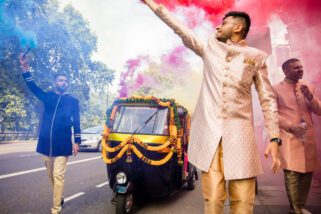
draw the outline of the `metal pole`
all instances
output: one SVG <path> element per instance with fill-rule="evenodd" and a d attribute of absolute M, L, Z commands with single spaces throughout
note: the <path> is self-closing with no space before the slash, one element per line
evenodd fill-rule
<path fill-rule="evenodd" d="M 109 102 L 109 83 L 107 83 L 107 108 L 108 110 Z"/>

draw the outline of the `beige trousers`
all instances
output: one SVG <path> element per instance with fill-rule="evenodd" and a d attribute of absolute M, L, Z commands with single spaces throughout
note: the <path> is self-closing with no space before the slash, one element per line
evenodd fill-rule
<path fill-rule="evenodd" d="M 208 173 L 202 171 L 202 185 L 203 195 L 205 202 L 205 214 L 219 214 L 223 213 L 224 203 L 227 197 L 226 182 L 224 175 L 223 154 L 221 142 L 215 154 Z M 237 214 L 249 214 L 253 213 L 253 209 L 255 197 L 255 178 L 246 178 L 248 179 L 232 180 L 228 181 L 228 190 L 230 198 L 230 213 Z"/>
<path fill-rule="evenodd" d="M 50 182 L 52 183 L 53 191 L 53 206 L 51 209 L 51 213 L 53 214 L 60 213 L 62 208 L 61 206 L 61 202 L 63 194 L 64 186 L 64 175 L 66 171 L 66 165 L 68 160 L 68 156 L 64 156 L 52 157 L 44 156 L 45 166 L 46 166 L 49 177 Z"/>

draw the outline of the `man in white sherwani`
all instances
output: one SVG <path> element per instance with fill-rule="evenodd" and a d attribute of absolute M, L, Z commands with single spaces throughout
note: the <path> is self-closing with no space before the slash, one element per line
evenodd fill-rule
<path fill-rule="evenodd" d="M 197 167 L 202 170 L 202 186 L 205 203 L 205 213 L 222 213 L 227 195 L 225 182 L 229 181 L 229 190 L 231 209 L 231 213 L 245 214 L 252 213 L 255 196 L 255 177 L 263 173 L 254 133 L 251 87 L 254 82 L 264 115 L 266 125 L 271 141 L 267 146 L 265 156 L 272 155 L 272 172 L 277 172 L 280 167 L 280 161 L 278 155 L 278 147 L 281 143 L 279 136 L 279 130 L 277 106 L 274 93 L 269 82 L 266 63 L 267 54 L 257 49 L 246 46 L 245 39 L 250 27 L 250 18 L 245 12 L 230 12 L 225 15 L 222 25 L 218 26 L 216 36 L 211 36 L 206 44 L 201 41 L 187 28 L 171 15 L 165 7 L 156 3 L 152 0 L 143 0 L 152 10 L 161 19 L 181 37 L 185 45 L 202 58 L 204 65 L 203 80 L 197 104 L 192 119 L 190 142 L 188 153 L 189 161 Z"/>

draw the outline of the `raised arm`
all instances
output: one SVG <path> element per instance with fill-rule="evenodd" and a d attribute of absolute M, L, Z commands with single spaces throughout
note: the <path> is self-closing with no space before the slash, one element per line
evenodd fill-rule
<path fill-rule="evenodd" d="M 45 101 L 47 93 L 42 90 L 42 89 L 37 86 L 33 79 L 29 70 L 30 70 L 30 68 L 26 57 L 21 56 L 20 58 L 20 62 L 22 70 L 22 75 L 28 87 L 35 96 L 43 102 Z"/>
<path fill-rule="evenodd" d="M 163 5 L 160 5 L 156 3 L 152 0 L 142 0 L 145 4 L 149 6 L 154 13 L 164 22 L 171 28 L 173 29 L 175 33 L 179 35 L 182 39 L 185 46 L 193 51 L 198 55 L 201 57 L 204 55 L 205 49 L 206 47 L 204 43 L 196 37 L 196 35 L 189 29 L 181 23 L 174 17 L 171 14 Z"/>

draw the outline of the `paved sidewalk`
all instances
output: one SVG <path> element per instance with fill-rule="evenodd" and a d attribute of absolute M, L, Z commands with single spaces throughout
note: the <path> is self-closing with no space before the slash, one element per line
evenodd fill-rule
<path fill-rule="evenodd" d="M 289 205 L 283 179 L 283 171 L 277 174 L 273 174 L 270 172 L 268 167 L 264 167 L 264 175 L 258 177 L 258 193 L 255 200 L 254 214 L 285 214 L 289 213 Z M 306 205 L 306 209 L 311 213 L 316 214 L 321 214 L 321 184 L 319 180 L 313 179 L 308 200 Z M 229 203 L 227 199 L 225 206 L 224 213 L 229 214 Z"/>
<path fill-rule="evenodd" d="M 283 184 L 275 184 L 279 181 L 283 181 L 283 173 L 281 173 L 268 180 L 266 176 L 262 176 L 258 180 L 258 193 L 255 200 L 254 214 L 285 214 L 289 213 L 289 204 L 286 193 L 285 188 Z M 312 186 L 310 192 L 306 208 L 310 213 L 317 214 L 321 214 L 321 185 L 318 180 L 313 180 Z M 224 213 L 228 214 L 230 209 L 229 208 L 229 202 L 227 199 L 225 206 Z M 271 181 L 272 185 L 267 185 L 266 181 Z"/>
<path fill-rule="evenodd" d="M 266 175 L 258 178 L 258 189 L 259 189 L 257 197 L 256 197 L 254 213 L 263 214 L 263 213 L 272 214 L 284 214 L 289 213 L 289 204 L 285 188 L 283 181 L 283 172 L 276 175 Z M 313 180 L 308 200 L 306 206 L 307 210 L 314 214 L 321 214 L 321 185 L 318 180 Z"/>
<path fill-rule="evenodd" d="M 0 155 L 12 153 L 27 152 L 34 152 L 36 151 L 36 147 L 37 141 L 35 140 L 30 140 L 26 141 L 18 141 L 4 142 L 0 142 Z"/>

